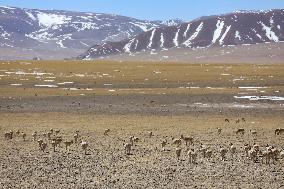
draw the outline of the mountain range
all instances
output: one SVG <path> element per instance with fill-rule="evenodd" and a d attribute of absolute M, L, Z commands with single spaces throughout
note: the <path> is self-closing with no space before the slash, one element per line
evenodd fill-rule
<path fill-rule="evenodd" d="M 179 61 L 179 59 L 186 60 L 194 60 L 198 59 L 203 60 L 204 54 L 211 54 L 205 59 L 212 59 L 219 56 L 228 56 L 238 52 L 237 58 L 241 57 L 244 52 L 248 51 L 255 52 L 249 55 L 256 57 L 262 55 L 274 60 L 276 56 L 282 61 L 282 49 L 284 38 L 284 10 L 280 9 L 261 11 L 237 11 L 232 13 L 219 15 L 205 16 L 195 19 L 188 23 L 178 19 L 165 21 L 151 21 L 143 20 L 117 15 L 99 13 L 81 12 L 76 12 L 60 10 L 43 10 L 1 6 L 0 9 L 0 59 L 30 59 L 34 58 L 51 59 L 77 59 L 88 60 L 99 59 L 136 60 L 141 60 L 145 58 L 157 60 Z"/>
<path fill-rule="evenodd" d="M 176 25 L 182 22 L 181 20 L 155 21 L 140 20 L 138 19 L 117 15 L 81 12 L 77 12 L 57 10 L 43 10 L 1 6 L 0 9 L 0 48 L 3 54 L 0 53 L 0 58 L 21 58 L 21 54 L 26 52 L 32 56 L 37 56 L 46 59 L 54 59 L 66 57 L 70 54 L 82 53 L 95 44 L 99 45 L 105 42 L 115 41 L 119 41 L 126 38 L 132 37 L 140 33 L 145 32 L 153 28 Z M 64 52 L 72 52 L 68 54 Z"/>
<path fill-rule="evenodd" d="M 203 17 L 187 23 L 183 23 L 173 26 L 154 28 L 148 31 L 118 42 L 107 42 L 101 45 L 96 45 L 91 48 L 85 53 L 77 58 L 87 60 L 106 57 L 111 55 L 124 54 L 128 54 L 134 57 L 136 53 L 147 52 L 150 54 L 156 54 L 163 51 L 170 51 L 181 48 L 190 50 L 201 49 L 206 49 L 229 47 L 247 45 L 254 45 L 264 43 L 275 43 L 284 41 L 284 10 L 271 10 L 267 11 L 239 11 L 229 14 L 217 16 Z"/>

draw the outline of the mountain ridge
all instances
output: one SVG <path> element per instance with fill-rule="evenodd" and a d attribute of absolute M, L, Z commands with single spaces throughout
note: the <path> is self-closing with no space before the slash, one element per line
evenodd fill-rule
<path fill-rule="evenodd" d="M 118 41 L 126 38 L 131 37 L 155 27 L 164 26 L 167 24 L 175 25 L 173 24 L 182 22 L 179 20 L 173 20 L 168 22 L 164 21 L 153 21 L 141 20 L 134 18 L 112 14 L 97 13 L 60 10 L 44 10 L 23 8 L 0 6 L 0 48 L 17 48 L 46 51 L 55 49 L 59 50 L 70 49 L 82 50 L 82 53 L 95 44 L 101 44 L 107 41 Z M 41 55 L 44 56 L 44 51 Z"/>
<path fill-rule="evenodd" d="M 233 46 L 242 45 L 284 41 L 284 9 L 272 9 L 274 10 L 260 11 L 236 11 L 232 13 L 225 14 L 218 16 L 206 16 L 204 19 L 200 18 L 191 22 L 183 23 L 173 26 L 155 28 L 149 31 L 137 35 L 131 38 L 116 42 L 107 43 L 91 48 L 86 52 L 78 57 L 80 59 L 90 60 L 89 59 L 101 58 L 112 55 L 123 53 L 133 54 L 133 53 L 138 52 L 149 51 L 166 50 L 170 48 L 187 48 L 191 49 L 200 48 L 209 48 L 213 46 Z"/>

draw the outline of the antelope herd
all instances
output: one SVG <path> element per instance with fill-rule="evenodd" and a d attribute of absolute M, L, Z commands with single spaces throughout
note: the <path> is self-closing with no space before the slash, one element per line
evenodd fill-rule
<path fill-rule="evenodd" d="M 226 157 L 229 152 L 231 159 L 236 159 L 238 153 L 243 152 L 243 157 L 245 157 L 253 162 L 260 162 L 264 164 L 276 163 L 279 158 L 284 159 L 284 149 L 276 148 L 275 146 L 271 145 L 262 146 L 262 147 L 255 143 L 252 145 L 246 144 L 239 148 L 231 142 L 230 142 L 229 146 L 219 146 L 219 149 L 214 149 L 201 143 L 200 145 L 195 142 L 194 137 L 184 136 L 183 134 L 178 138 L 172 137 L 171 141 L 164 138 L 160 143 L 162 152 L 167 151 L 175 151 L 176 158 L 180 160 L 183 152 L 185 152 L 190 163 L 197 164 L 198 160 L 198 155 L 200 152 L 201 158 L 210 160 L 213 156 L 218 157 L 221 161 L 225 161 L 228 159 Z M 35 131 L 30 135 L 32 140 L 33 141 L 38 143 L 39 150 L 45 152 L 50 144 L 54 153 L 56 150 L 63 143 L 66 151 L 69 151 L 70 146 L 77 143 L 83 150 L 87 156 L 87 149 L 90 147 L 88 142 L 82 140 L 78 130 L 74 134 L 72 140 L 63 140 L 63 138 L 60 134 L 61 131 L 59 130 L 50 129 L 48 132 L 44 132 L 40 135 L 39 132 Z M 136 155 L 132 153 L 133 146 L 141 140 L 137 137 L 131 135 L 128 139 L 124 140 L 122 151 L 124 147 L 124 151 L 126 155 Z M 27 134 L 18 130 L 14 132 L 11 130 L 4 133 L 4 138 L 7 140 L 11 140 L 16 137 L 22 138 L 23 142 L 27 140 Z M 244 135 L 246 131 L 244 128 L 239 128 L 232 133 L 239 137 Z M 284 128 L 278 128 L 274 130 L 274 135 L 280 135 L 284 134 Z M 106 128 L 103 133 L 104 137 L 109 137 L 111 130 Z M 149 140 L 155 136 L 153 131 L 147 131 Z M 220 137 L 222 130 L 221 128 L 217 128 L 216 136 Z M 253 130 L 249 130 L 250 135 L 256 135 L 257 131 Z M 236 123 L 238 123 L 241 121 L 245 122 L 244 118 L 238 119 Z M 225 122 L 229 122 L 229 120 L 225 118 Z M 169 143 L 168 150 L 165 149 Z M 44 138 L 39 138 L 41 136 Z"/>
<path fill-rule="evenodd" d="M 44 152 L 47 149 L 48 145 L 48 140 L 54 152 L 56 152 L 56 148 L 61 146 L 62 141 L 65 146 L 65 149 L 68 150 L 68 149 L 73 143 L 77 143 L 78 141 L 79 135 L 79 131 L 75 131 L 77 132 L 73 135 L 74 140 L 65 140 L 64 142 L 62 136 L 60 136 L 60 130 L 55 130 L 51 129 L 46 133 L 47 132 L 42 133 L 43 138 L 39 138 L 37 141 L 37 137 L 39 136 L 37 131 L 35 131 L 31 134 L 32 140 L 33 141 L 38 143 L 39 149 L 39 150 Z M 7 140 L 11 140 L 16 137 L 22 137 L 23 141 L 26 141 L 27 134 L 23 132 L 21 134 L 19 130 L 18 129 L 15 133 L 16 133 L 16 136 L 14 136 L 14 133 L 11 129 L 10 131 L 4 133 L 4 138 Z M 86 154 L 87 154 L 86 150 L 87 152 L 88 143 L 82 140 L 80 144 L 85 153 Z"/>

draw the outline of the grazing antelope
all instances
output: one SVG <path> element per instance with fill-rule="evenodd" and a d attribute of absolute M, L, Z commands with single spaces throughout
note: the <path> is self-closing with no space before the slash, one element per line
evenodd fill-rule
<path fill-rule="evenodd" d="M 188 150 L 187 154 L 189 158 L 189 162 L 195 164 L 196 164 L 197 157 L 197 153 L 193 150 L 195 149 L 191 149 L 189 150 Z"/>
<path fill-rule="evenodd" d="M 75 144 L 76 143 L 78 142 L 79 134 L 77 133 L 76 132 L 73 136 Z"/>
<path fill-rule="evenodd" d="M 88 143 L 84 141 L 81 141 L 81 146 L 84 151 L 85 155 L 87 155 L 87 151 Z"/>
<path fill-rule="evenodd" d="M 33 139 L 33 141 L 36 141 L 37 133 L 35 130 L 32 135 Z"/>
<path fill-rule="evenodd" d="M 253 162 L 257 162 L 257 151 L 253 148 L 249 150 L 248 153 L 249 157 Z"/>
<path fill-rule="evenodd" d="M 251 148 L 252 147 L 247 144 L 245 144 L 244 151 L 245 149 L 246 157 L 249 157 L 249 153 L 248 152 Z"/>
<path fill-rule="evenodd" d="M 233 158 L 235 154 L 236 156 L 236 150 L 237 152 L 236 147 L 237 146 L 234 146 L 231 142 L 230 145 L 230 149 L 232 159 Z"/>
<path fill-rule="evenodd" d="M 207 149 L 205 153 L 205 155 L 209 160 L 211 158 L 213 153 L 212 150 Z"/>
<path fill-rule="evenodd" d="M 51 140 L 52 132 L 48 132 L 47 134 L 48 140 Z"/>
<path fill-rule="evenodd" d="M 284 129 L 282 128 L 278 128 L 276 129 L 275 130 L 275 135 L 279 135 L 284 133 Z"/>
<path fill-rule="evenodd" d="M 244 135 L 245 131 L 245 130 L 241 128 L 242 129 L 238 129 L 236 132 L 236 134 L 240 134 Z"/>
<path fill-rule="evenodd" d="M 39 145 L 39 149 L 41 150 L 41 146 L 43 142 L 43 140 L 42 139 L 38 139 L 38 141 L 37 141 Z"/>
<path fill-rule="evenodd" d="M 55 129 L 55 133 L 57 136 L 60 132 L 60 130 L 58 128 L 56 131 Z"/>
<path fill-rule="evenodd" d="M 165 140 L 161 142 L 163 152 L 164 150 L 165 152 L 165 147 L 167 143 L 167 140 Z"/>
<path fill-rule="evenodd" d="M 57 145 L 60 147 L 60 145 L 63 140 L 61 136 L 57 136 L 55 139 Z"/>
<path fill-rule="evenodd" d="M 44 152 L 47 147 L 47 143 L 45 142 L 41 139 L 40 139 L 37 141 L 39 145 L 39 149 Z"/>
<path fill-rule="evenodd" d="M 69 141 L 64 141 L 65 147 L 67 151 L 69 149 L 67 148 L 73 144 L 73 140 Z"/>
<path fill-rule="evenodd" d="M 134 137 L 133 140 L 135 142 L 139 142 L 139 138 L 138 137 Z"/>
<path fill-rule="evenodd" d="M 110 129 L 105 129 L 104 132 L 105 137 L 106 136 L 106 134 L 107 136 L 110 131 Z"/>
<path fill-rule="evenodd" d="M 284 149 L 282 149 L 282 150 L 279 154 L 281 159 L 284 159 Z"/>
<path fill-rule="evenodd" d="M 4 134 L 4 138 L 8 140 L 8 139 L 12 139 L 13 137 L 13 131 L 10 130 L 9 132 L 5 132 Z"/>
<path fill-rule="evenodd" d="M 176 139 L 172 138 L 173 143 L 172 141 L 172 143 L 173 145 L 177 145 L 178 148 L 180 146 L 182 141 L 180 140 L 182 139 Z"/>
<path fill-rule="evenodd" d="M 224 161 L 225 161 L 225 156 L 228 151 L 227 149 L 221 147 L 219 151 L 221 156 L 221 160 Z"/>
<path fill-rule="evenodd" d="M 47 143 L 45 142 L 43 142 L 41 146 L 42 151 L 44 152 L 47 147 Z"/>
<path fill-rule="evenodd" d="M 222 129 L 221 128 L 217 128 L 217 133 L 220 135 L 222 131 Z"/>
<path fill-rule="evenodd" d="M 176 154 L 178 161 L 180 158 L 182 149 L 180 148 L 176 148 Z"/>
<path fill-rule="evenodd" d="M 200 151 L 204 159 L 206 156 L 207 147 L 202 145 Z"/>
<path fill-rule="evenodd" d="M 129 138 L 129 142 L 133 147 L 134 143 L 134 136 L 130 136 Z"/>
<path fill-rule="evenodd" d="M 181 134 L 181 139 L 185 141 L 186 146 L 188 146 L 188 144 L 191 144 L 192 146 L 193 142 L 193 137 L 185 137 L 182 135 Z"/>
<path fill-rule="evenodd" d="M 24 141 L 26 140 L 26 133 L 22 132 L 21 134 Z"/>
<path fill-rule="evenodd" d="M 258 132 L 254 130 L 250 130 L 250 132 L 252 135 L 256 135 L 257 133 Z"/>
<path fill-rule="evenodd" d="M 130 143 L 126 143 L 124 146 L 125 150 L 125 154 L 128 155 L 132 154 L 131 153 L 132 144 Z"/>
<path fill-rule="evenodd" d="M 53 141 L 52 139 L 51 144 L 53 148 L 54 153 L 56 150 L 55 149 L 57 145 L 56 141 L 54 139 Z"/>

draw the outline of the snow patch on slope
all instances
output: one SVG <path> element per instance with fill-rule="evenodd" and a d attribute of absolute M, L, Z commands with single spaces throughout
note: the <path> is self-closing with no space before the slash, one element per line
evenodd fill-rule
<path fill-rule="evenodd" d="M 153 43 L 153 39 L 156 31 L 156 29 L 153 29 L 151 33 L 151 35 L 148 46 L 147 47 L 147 48 L 151 48 Z"/>
<path fill-rule="evenodd" d="M 202 30 L 203 26 L 203 22 L 201 22 L 197 28 L 196 29 L 196 30 L 190 38 L 183 43 L 186 47 L 190 47 L 188 46 L 192 43 L 190 42 L 195 39 L 198 35 L 201 30 Z"/>
<path fill-rule="evenodd" d="M 235 38 L 239 39 L 241 42 L 241 38 L 240 33 L 241 32 L 237 31 L 235 33 Z"/>
<path fill-rule="evenodd" d="M 201 30 L 202 30 L 203 26 L 203 22 L 201 22 L 199 26 L 197 28 L 194 34 L 188 39 L 193 40 L 198 36 L 198 35 Z"/>
<path fill-rule="evenodd" d="M 162 33 L 161 32 L 160 43 L 161 43 L 160 47 L 163 48 L 164 48 L 164 42 L 165 42 L 164 38 L 164 34 Z"/>
<path fill-rule="evenodd" d="M 149 27 L 144 23 L 139 22 L 133 23 L 135 22 L 129 22 L 132 24 L 138 27 L 145 32 L 149 30 Z"/>
<path fill-rule="evenodd" d="M 188 30 L 189 31 L 191 24 L 188 24 L 186 29 L 183 35 L 185 38 L 187 35 Z"/>
<path fill-rule="evenodd" d="M 214 32 L 212 43 L 214 44 L 221 35 L 221 33 L 223 29 L 224 25 L 224 21 L 222 21 L 218 20 L 216 26 L 217 27 L 215 31 Z"/>
<path fill-rule="evenodd" d="M 96 29 L 100 29 L 100 27 L 98 27 L 96 23 L 88 22 L 84 22 L 76 23 L 75 21 L 75 24 L 72 25 L 75 29 L 76 28 L 77 31 L 92 30 Z M 79 27 L 75 25 L 76 24 L 80 24 L 82 26 L 79 26 Z"/>
<path fill-rule="evenodd" d="M 272 26 L 274 23 L 273 17 L 271 17 L 270 20 L 270 25 Z"/>
<path fill-rule="evenodd" d="M 48 28 L 54 25 L 58 25 L 65 24 L 66 22 L 71 20 L 71 17 L 68 17 L 64 15 L 50 14 L 41 12 L 40 11 L 37 15 L 39 22 L 40 25 L 43 26 L 48 27 Z"/>
<path fill-rule="evenodd" d="M 44 43 L 49 43 L 45 40 L 50 40 L 52 38 L 52 34 L 47 32 L 48 31 L 43 30 L 39 30 L 39 31 L 28 34 L 25 34 L 25 36 L 32 39 L 37 40 Z"/>
<path fill-rule="evenodd" d="M 135 40 L 135 38 L 133 38 L 133 39 L 128 42 L 130 43 L 128 43 L 124 46 L 123 50 L 128 53 L 131 53 L 131 49 L 130 51 L 131 46 Z"/>
<path fill-rule="evenodd" d="M 163 21 L 162 24 L 169 26 L 175 26 L 182 22 L 182 20 L 176 19 L 175 20 L 171 20 Z"/>
<path fill-rule="evenodd" d="M 62 48 L 66 48 L 63 44 L 63 40 L 59 40 L 55 43 L 57 44 Z"/>
<path fill-rule="evenodd" d="M 11 34 L 7 32 L 2 28 L 1 28 L 3 33 L 0 34 L 0 38 L 1 37 L 4 39 L 8 40 L 8 39 L 11 35 Z"/>
<path fill-rule="evenodd" d="M 26 10 L 26 14 L 33 20 L 37 20 L 36 19 L 33 14 L 27 11 Z"/>
<path fill-rule="evenodd" d="M 173 40 L 174 45 L 177 47 L 179 45 L 178 40 L 180 29 L 177 30 L 179 31 L 177 31 L 175 36 Z"/>
<path fill-rule="evenodd" d="M 219 41 L 219 43 L 221 46 L 224 42 L 224 40 L 227 35 L 227 34 L 229 31 L 231 27 L 231 26 L 232 25 L 228 26 L 227 25 L 226 30 Z"/>
<path fill-rule="evenodd" d="M 262 36 L 261 35 L 257 33 L 256 29 L 252 29 L 252 30 L 261 41 L 263 41 Z"/>
<path fill-rule="evenodd" d="M 6 6 L 0 6 L 0 8 L 10 9 L 11 10 L 15 10 L 15 8 Z"/>
<path fill-rule="evenodd" d="M 279 42 L 279 39 L 276 35 L 272 30 L 271 27 L 266 26 L 264 23 L 260 22 L 261 26 L 262 24 L 263 29 L 266 33 L 267 38 L 271 40 L 271 41 L 278 42 Z"/>

